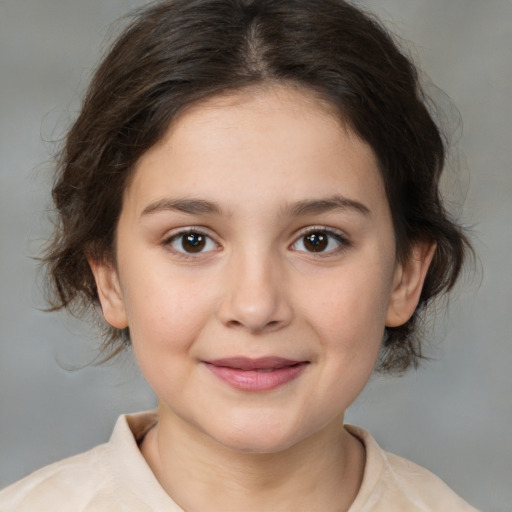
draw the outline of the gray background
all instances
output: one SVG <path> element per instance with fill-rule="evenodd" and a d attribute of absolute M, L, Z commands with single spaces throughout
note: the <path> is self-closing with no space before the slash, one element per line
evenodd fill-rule
<path fill-rule="evenodd" d="M 512 336 L 510 326 L 512 311 L 512 58 L 512 3 L 508 0 L 369 0 L 361 3 L 379 13 L 397 34 L 413 43 L 410 50 L 434 82 L 449 95 L 462 114 L 463 126 L 457 129 L 458 148 L 451 158 L 460 171 L 449 171 L 445 187 L 457 213 L 464 200 L 463 221 L 474 226 L 476 247 L 483 269 L 451 298 L 448 316 L 444 305 L 433 322 L 436 330 L 428 351 L 434 359 L 418 371 L 397 379 L 376 377 L 349 412 L 347 421 L 367 427 L 385 448 L 409 458 L 435 472 L 468 501 L 487 511 L 512 511 Z M 40 312 L 44 304 L 34 260 L 50 230 L 46 214 L 54 144 L 74 116 L 91 71 L 112 32 L 111 22 L 142 2 L 131 0 L 0 0 L 0 469 L 0 487 L 51 461 L 83 450 L 107 439 L 118 414 L 152 407 L 156 402 L 129 355 L 103 367 L 88 367 L 71 372 L 94 358 L 97 341 L 86 327 L 64 315 Z M 448 107 L 447 123 L 457 128 L 457 118 L 445 95 L 433 89 L 432 95 Z"/>

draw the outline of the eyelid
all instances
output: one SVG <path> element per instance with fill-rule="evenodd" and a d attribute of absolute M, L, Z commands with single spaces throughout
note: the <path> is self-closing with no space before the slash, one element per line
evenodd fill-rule
<path fill-rule="evenodd" d="M 177 250 L 172 245 L 173 242 L 188 234 L 197 234 L 205 237 L 213 241 L 217 249 L 221 248 L 221 244 L 217 241 L 216 237 L 211 234 L 208 229 L 194 226 L 188 226 L 186 227 L 178 228 L 167 234 L 162 241 L 162 245 L 179 257 L 186 258 L 197 258 L 203 256 L 203 257 L 215 251 L 215 249 L 205 251 L 201 251 L 196 253 Z"/>
<path fill-rule="evenodd" d="M 191 233 L 195 233 L 206 236 L 210 238 L 215 239 L 214 238 L 208 229 L 203 227 L 197 226 L 185 226 L 183 227 L 175 228 L 166 233 L 163 238 L 163 243 L 165 243 L 180 236 L 185 235 Z"/>
<path fill-rule="evenodd" d="M 302 229 L 295 235 L 295 239 L 289 247 L 293 250 L 293 246 L 298 243 L 301 239 L 310 234 L 321 232 L 326 234 L 330 237 L 334 238 L 340 245 L 337 247 L 328 251 L 315 252 L 311 251 L 305 251 L 294 249 L 298 252 L 304 253 L 316 257 L 327 257 L 341 252 L 352 246 L 352 243 L 348 236 L 343 231 L 336 228 L 319 225 L 315 225 L 313 226 L 309 226 Z"/>

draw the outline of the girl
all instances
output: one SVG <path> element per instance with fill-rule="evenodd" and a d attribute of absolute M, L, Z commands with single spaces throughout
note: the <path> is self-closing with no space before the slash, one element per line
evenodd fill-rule
<path fill-rule="evenodd" d="M 158 411 L 120 417 L 109 443 L 38 471 L 0 493 L 0 510 L 327 511 L 474 510 L 428 471 L 380 449 L 367 431 L 343 424 L 344 413 L 364 387 L 374 369 L 399 372 L 418 364 L 422 351 L 415 325 L 429 302 L 455 284 L 470 245 L 462 231 L 444 212 L 438 188 L 445 155 L 442 137 L 426 108 L 414 67 L 375 20 L 341 0 L 175 0 L 154 4 L 139 12 L 101 64 L 89 88 L 80 116 L 68 133 L 52 194 L 61 219 L 45 261 L 54 292 L 54 307 L 98 311 L 105 320 L 106 358 L 131 345 L 144 375 L 159 399 Z"/>

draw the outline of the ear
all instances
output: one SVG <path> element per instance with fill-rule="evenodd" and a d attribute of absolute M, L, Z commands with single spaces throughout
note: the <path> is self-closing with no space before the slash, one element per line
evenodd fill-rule
<path fill-rule="evenodd" d="M 89 259 L 88 261 L 94 276 L 101 305 L 103 315 L 106 321 L 113 327 L 120 329 L 125 329 L 128 325 L 123 296 L 120 285 L 118 274 L 112 263 L 108 262 L 100 262 Z"/>
<path fill-rule="evenodd" d="M 413 247 L 409 256 L 405 262 L 397 264 L 394 278 L 392 294 L 391 294 L 386 317 L 386 327 L 397 327 L 406 323 L 413 314 L 419 301 L 420 296 L 428 269 L 432 261 L 435 252 L 436 246 L 435 242 L 417 242 Z"/>

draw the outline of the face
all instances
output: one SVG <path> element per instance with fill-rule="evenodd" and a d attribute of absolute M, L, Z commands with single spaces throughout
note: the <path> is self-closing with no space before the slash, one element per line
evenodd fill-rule
<path fill-rule="evenodd" d="M 146 378 L 160 400 L 162 418 L 238 451 L 271 452 L 285 449 L 316 434 L 342 418 L 345 410 L 363 389 L 376 363 L 385 325 L 397 325 L 408 319 L 416 304 L 426 268 L 396 264 L 393 225 L 381 177 L 373 151 L 335 117 L 328 107 L 307 92 L 282 87 L 246 91 L 209 100 L 187 110 L 173 123 L 163 140 L 140 159 L 125 195 L 117 233 L 117 266 L 92 262 L 105 317 L 115 328 L 129 327 L 135 355 Z"/>

